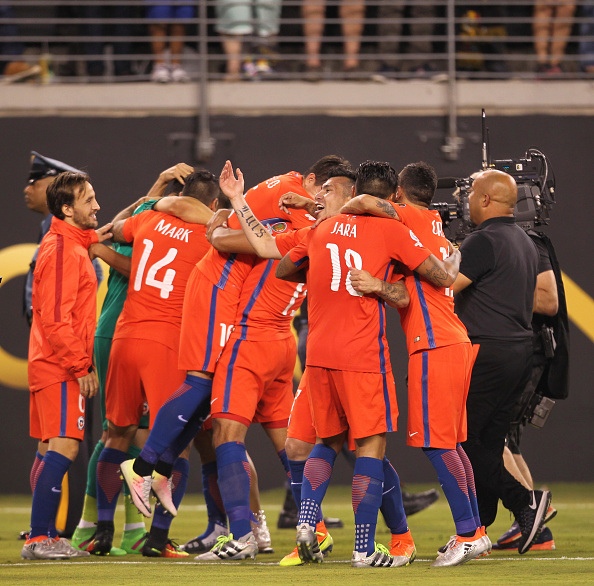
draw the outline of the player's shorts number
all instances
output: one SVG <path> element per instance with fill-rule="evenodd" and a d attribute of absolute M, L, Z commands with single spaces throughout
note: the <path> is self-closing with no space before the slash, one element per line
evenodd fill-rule
<path fill-rule="evenodd" d="M 147 286 L 151 286 L 160 290 L 160 297 L 166 300 L 173 289 L 173 282 L 176 272 L 174 269 L 167 269 L 162 280 L 157 280 L 156 275 L 159 270 L 172 262 L 176 257 L 178 250 L 175 248 L 170 248 L 165 257 L 152 264 L 148 270 L 146 276 L 146 280 L 144 280 L 144 274 L 154 245 L 152 241 L 144 238 L 143 243 L 145 247 L 139 263 L 134 283 L 134 290 L 139 292 L 144 281 Z"/>
<path fill-rule="evenodd" d="M 338 291 L 342 280 L 342 269 L 340 259 L 340 252 L 337 244 L 333 243 L 327 243 L 326 247 L 330 250 L 330 254 L 332 266 L 332 272 L 331 291 Z M 345 265 L 350 269 L 351 268 L 362 269 L 362 259 L 359 253 L 351 249 L 347 249 L 344 254 Z M 350 273 L 347 273 L 345 281 L 345 286 L 348 292 L 353 296 L 362 296 L 362 293 L 357 292 L 351 284 Z"/>

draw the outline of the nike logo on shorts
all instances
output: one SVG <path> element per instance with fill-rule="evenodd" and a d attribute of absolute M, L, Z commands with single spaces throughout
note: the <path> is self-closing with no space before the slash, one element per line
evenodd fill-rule
<path fill-rule="evenodd" d="M 186 423 L 189 421 L 182 416 L 183 415 L 178 415 L 178 419 L 183 422 Z"/>
<path fill-rule="evenodd" d="M 410 433 L 409 431 L 409 437 L 413 437 L 415 435 L 419 433 L 420 432 L 416 432 Z"/>

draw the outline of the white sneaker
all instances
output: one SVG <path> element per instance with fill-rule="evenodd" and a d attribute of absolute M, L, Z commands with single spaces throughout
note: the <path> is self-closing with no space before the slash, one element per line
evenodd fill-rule
<path fill-rule="evenodd" d="M 154 494 L 161 505 L 168 513 L 175 517 L 177 514 L 177 510 L 172 500 L 173 483 L 171 478 L 166 477 L 154 471 L 153 475 L 153 479 L 151 484 L 151 488 Z"/>
<path fill-rule="evenodd" d="M 198 561 L 222 561 L 241 560 L 249 558 L 254 559 L 258 552 L 258 546 L 254 536 L 251 532 L 239 540 L 233 540 L 233 533 L 228 536 L 219 536 L 215 545 L 210 551 L 196 556 L 194 559 Z"/>
<path fill-rule="evenodd" d="M 150 497 L 152 480 L 152 476 L 147 476 L 143 477 L 135 473 L 133 469 L 134 459 L 130 459 L 123 462 L 120 466 L 123 478 L 127 484 L 130 490 L 130 495 L 134 504 L 145 517 L 150 517 L 152 513 L 150 503 Z"/>
<path fill-rule="evenodd" d="M 172 67 L 170 74 L 171 76 L 171 81 L 178 83 L 187 83 L 191 81 L 190 77 L 186 71 L 179 65 L 176 65 Z"/>
<path fill-rule="evenodd" d="M 151 75 L 151 81 L 157 83 L 169 83 L 172 79 L 169 68 L 166 64 L 156 64 L 153 68 Z"/>
<path fill-rule="evenodd" d="M 267 525 L 266 518 L 263 510 L 259 510 L 255 516 L 257 523 L 251 521 L 251 528 L 257 543 L 259 553 L 274 553 L 274 550 L 271 546 L 271 538 L 270 531 Z"/>

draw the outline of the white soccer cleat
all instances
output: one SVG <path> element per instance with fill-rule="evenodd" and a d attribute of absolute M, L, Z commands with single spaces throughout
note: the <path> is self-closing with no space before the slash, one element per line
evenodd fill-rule
<path fill-rule="evenodd" d="M 123 478 L 127 484 L 130 490 L 130 494 L 133 502 L 140 512 L 146 517 L 150 517 L 152 513 L 150 503 L 150 496 L 152 480 L 152 476 L 147 476 L 143 477 L 135 473 L 133 469 L 134 459 L 130 459 L 123 462 L 120 466 Z"/>
<path fill-rule="evenodd" d="M 321 563 L 323 560 L 323 555 L 320 549 L 316 533 L 312 527 L 305 523 L 303 523 L 297 527 L 296 543 L 300 558 L 303 563 Z"/>
<path fill-rule="evenodd" d="M 198 561 L 224 561 L 243 560 L 248 558 L 255 559 L 258 552 L 258 546 L 254 536 L 251 532 L 239 540 L 233 539 L 233 534 L 226 536 L 219 536 L 215 545 L 210 551 L 196 556 L 194 559 Z"/>
<path fill-rule="evenodd" d="M 21 559 L 34 560 L 41 559 L 50 560 L 69 559 L 71 556 L 66 553 L 58 540 L 47 537 L 42 540 L 27 542 L 24 545 L 21 551 Z"/>
<path fill-rule="evenodd" d="M 274 550 L 271 545 L 271 538 L 270 531 L 267 525 L 266 516 L 263 510 L 259 510 L 255 516 L 257 523 L 251 521 L 251 528 L 257 543 L 259 553 L 274 553 Z"/>
<path fill-rule="evenodd" d="M 154 472 L 152 478 L 151 489 L 159 502 L 164 509 L 174 517 L 177 515 L 177 510 L 173 502 L 172 498 L 173 484 L 172 479 L 160 474 L 161 473 Z"/>
<path fill-rule="evenodd" d="M 359 568 L 376 567 L 397 567 L 409 564 L 411 562 L 403 563 L 390 554 L 389 550 L 385 546 L 376 543 L 374 552 L 368 556 L 362 552 L 353 551 L 353 555 L 351 561 L 351 566 Z"/>

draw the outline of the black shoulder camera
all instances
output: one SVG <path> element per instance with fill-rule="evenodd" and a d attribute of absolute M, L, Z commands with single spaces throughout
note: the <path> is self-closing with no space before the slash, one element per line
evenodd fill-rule
<path fill-rule="evenodd" d="M 517 224 L 527 231 L 548 224 L 551 209 L 555 201 L 555 177 L 549 161 L 541 151 L 532 147 L 527 150 L 523 158 L 515 159 L 506 159 L 490 161 L 488 154 L 485 121 L 485 113 L 483 109 L 483 170 L 496 169 L 507 173 L 514 177 L 518 188 L 518 197 L 514 212 Z M 475 228 L 470 219 L 468 197 L 474 177 L 468 177 L 459 179 L 447 178 L 438 181 L 438 187 L 455 187 L 452 197 L 455 203 L 435 203 L 429 206 L 439 212 L 447 235 L 452 241 L 461 241 Z"/>

